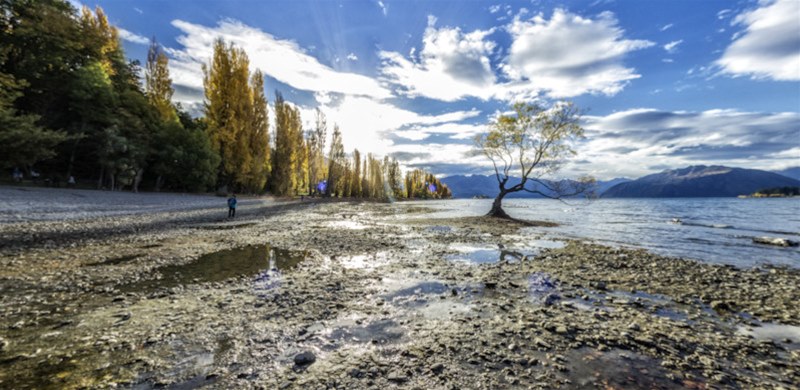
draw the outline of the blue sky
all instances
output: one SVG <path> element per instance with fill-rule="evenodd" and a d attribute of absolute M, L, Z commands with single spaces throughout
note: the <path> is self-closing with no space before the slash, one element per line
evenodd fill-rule
<path fill-rule="evenodd" d="M 800 165 L 800 0 L 725 1 L 651 1 L 595 0 L 560 2 L 542 0 L 506 2 L 490 1 L 158 1 L 82 0 L 82 5 L 101 6 L 120 29 L 127 55 L 143 61 L 150 36 L 155 36 L 169 54 L 176 101 L 197 109 L 202 101 L 202 64 L 209 62 L 212 41 L 221 36 L 248 51 L 252 69 L 259 68 L 266 74 L 269 97 L 276 88 L 300 109 L 310 127 L 317 107 L 342 128 L 346 149 L 395 156 L 407 167 L 423 167 L 441 175 L 489 172 L 488 162 L 472 153 L 472 136 L 486 129 L 486 123 L 520 99 L 548 103 L 570 99 L 586 110 L 583 122 L 588 137 L 577 146 L 579 155 L 561 171 L 562 176 L 590 174 L 600 178 L 635 177 L 661 170 L 699 164 L 714 164 L 766 169 L 780 169 Z"/>

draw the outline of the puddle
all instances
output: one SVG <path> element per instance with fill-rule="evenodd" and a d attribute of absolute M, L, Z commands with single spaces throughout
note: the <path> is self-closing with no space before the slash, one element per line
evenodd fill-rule
<path fill-rule="evenodd" d="M 557 281 L 550 276 L 549 274 L 541 272 L 535 272 L 528 277 L 528 288 L 531 299 L 537 304 L 550 305 L 561 299 L 561 297 L 558 293 L 557 288 Z"/>
<path fill-rule="evenodd" d="M 768 340 L 778 344 L 784 345 L 787 349 L 794 350 L 800 350 L 800 326 L 796 326 L 773 323 L 761 323 L 760 326 L 746 326 L 742 325 L 737 327 L 736 333 L 752 337 L 757 340 Z"/>
<path fill-rule="evenodd" d="M 327 227 L 343 229 L 360 230 L 367 229 L 369 226 L 356 221 L 350 220 L 344 220 L 340 221 L 330 221 L 325 224 Z"/>
<path fill-rule="evenodd" d="M 397 301 L 424 295 L 439 295 L 449 291 L 448 286 L 440 282 L 434 281 L 424 281 L 426 282 L 421 282 L 409 287 L 399 289 L 383 296 L 383 298 L 389 301 Z"/>
<path fill-rule="evenodd" d="M 209 375 L 212 371 L 213 366 L 221 361 L 222 356 L 233 346 L 228 338 L 224 338 L 216 342 L 216 348 L 212 351 L 207 350 L 201 345 L 194 343 L 188 343 L 181 340 L 176 340 L 170 343 L 167 347 L 177 359 L 174 365 L 169 371 L 157 375 L 153 372 L 147 372 L 140 374 L 139 380 L 130 388 L 138 390 L 161 388 L 165 387 L 170 389 L 181 390 L 195 389 L 213 384 L 217 379 L 217 375 Z M 167 381 L 168 385 L 156 382 L 158 380 Z"/>
<path fill-rule="evenodd" d="M 87 264 L 87 266 L 95 266 L 112 265 L 116 265 L 128 262 L 139 258 L 143 254 L 132 254 L 134 255 L 129 255 L 112 258 L 104 261 L 95 263 Z"/>
<path fill-rule="evenodd" d="M 505 246 L 501 244 L 493 245 L 480 245 L 460 243 L 454 243 L 449 246 L 449 250 L 457 252 L 446 256 L 446 259 L 453 261 L 461 261 L 479 264 L 506 261 L 512 263 L 532 258 L 538 255 L 543 249 L 556 249 L 563 248 L 566 244 L 560 241 L 544 240 L 531 240 L 525 239 L 522 243 Z"/>
<path fill-rule="evenodd" d="M 569 304 L 576 308 L 583 310 L 594 310 L 598 309 L 608 311 L 614 311 L 614 307 L 611 304 L 636 306 L 652 315 L 676 321 L 693 322 L 689 320 L 691 308 L 687 306 L 677 304 L 669 298 L 665 296 L 637 291 L 638 292 L 629 292 L 617 290 L 605 292 L 597 292 L 586 289 L 582 289 L 578 293 L 579 297 L 571 299 L 565 299 L 564 302 Z"/>
<path fill-rule="evenodd" d="M 388 263 L 388 252 L 379 252 L 377 253 L 360 255 L 350 256 L 336 256 L 331 258 L 332 261 L 339 261 L 344 268 L 349 269 L 361 269 L 370 270 Z"/>
<path fill-rule="evenodd" d="M 426 230 L 426 231 L 434 233 L 444 234 L 454 232 L 455 230 L 454 228 L 450 226 L 440 225 L 436 225 L 434 226 L 430 226 L 424 229 Z"/>
<path fill-rule="evenodd" d="M 459 253 L 451 254 L 444 257 L 448 260 L 473 263 L 477 264 L 494 263 L 505 260 L 508 261 L 523 261 L 526 257 L 527 253 L 520 252 L 504 249 L 496 245 L 495 246 L 466 244 L 450 244 L 449 249 Z"/>
<path fill-rule="evenodd" d="M 422 317 L 428 319 L 447 319 L 458 313 L 465 313 L 472 310 L 472 300 L 480 290 L 480 286 L 460 285 L 450 285 L 437 280 L 426 280 L 411 278 L 385 278 L 380 282 L 385 293 L 378 295 L 390 305 L 400 311 L 400 316 Z"/>
<path fill-rule="evenodd" d="M 263 279 L 263 271 L 278 271 L 291 269 L 308 257 L 308 253 L 304 251 L 296 251 L 273 248 L 268 245 L 261 245 L 257 246 L 248 246 L 216 252 L 204 255 L 195 261 L 181 265 L 166 266 L 155 270 L 162 277 L 155 279 L 145 280 L 121 287 L 125 291 L 150 291 L 161 288 L 169 288 L 187 284 L 210 282 L 218 282 L 233 278 L 250 275 L 257 275 L 256 280 Z"/>
<path fill-rule="evenodd" d="M 660 365 L 658 360 L 630 351 L 615 349 L 606 352 L 602 352 L 588 348 L 582 348 L 568 352 L 566 356 L 569 370 L 567 376 L 571 382 L 563 388 L 572 389 L 601 388 L 612 389 L 684 389 L 686 385 L 676 380 L 670 379 L 672 375 Z"/>
<path fill-rule="evenodd" d="M 326 337 L 331 340 L 341 344 L 352 343 L 360 344 L 363 343 L 369 343 L 377 345 L 382 345 L 400 342 L 405 335 L 405 331 L 395 320 L 385 320 L 379 320 L 363 325 L 340 326 L 332 329 Z"/>

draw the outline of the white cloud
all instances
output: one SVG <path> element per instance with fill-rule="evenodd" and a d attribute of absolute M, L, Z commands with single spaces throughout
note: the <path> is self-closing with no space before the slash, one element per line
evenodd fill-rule
<path fill-rule="evenodd" d="M 138 44 L 146 45 L 150 43 L 150 40 L 140 35 L 131 32 L 122 28 L 118 27 L 117 28 L 120 38 L 126 41 Z"/>
<path fill-rule="evenodd" d="M 384 2 L 379 0 L 378 2 L 377 0 L 377 4 L 381 10 L 384 16 L 387 16 L 388 12 L 388 8 L 385 4 Z"/>
<path fill-rule="evenodd" d="M 169 62 L 174 83 L 196 89 L 202 89 L 202 74 L 201 65 L 210 62 L 214 42 L 218 37 L 233 43 L 246 51 L 250 59 L 251 68 L 259 68 L 266 74 L 297 89 L 314 92 L 332 92 L 352 95 L 367 96 L 380 99 L 391 97 L 391 92 L 372 78 L 354 73 L 340 72 L 320 63 L 317 59 L 309 55 L 293 41 L 278 39 L 272 35 L 234 20 L 226 19 L 213 28 L 174 19 L 172 24 L 184 33 L 176 39 L 183 47 L 179 49 L 170 49 L 166 52 L 174 58 Z"/>
<path fill-rule="evenodd" d="M 400 93 L 413 97 L 420 96 L 446 101 L 455 101 L 467 97 L 508 100 L 531 99 L 542 93 L 554 98 L 571 97 L 589 93 L 611 95 L 618 94 L 630 80 L 640 77 L 633 69 L 624 67 L 622 60 L 628 53 L 654 45 L 651 41 L 626 39 L 613 14 L 605 11 L 595 19 L 588 19 L 557 8 L 549 21 L 540 14 L 523 21 L 518 15 L 504 30 L 511 35 L 512 41 L 507 54 L 498 66 L 493 67 L 490 58 L 495 53 L 496 43 L 488 39 L 495 30 L 477 30 L 467 33 L 456 27 L 435 27 L 435 17 L 430 17 L 423 38 L 423 46 L 419 53 L 419 60 L 409 59 L 396 52 L 379 52 L 383 62 L 382 73 L 385 80 L 400 87 Z"/>
<path fill-rule="evenodd" d="M 484 38 L 494 31 L 477 30 L 469 33 L 464 33 L 458 28 L 435 28 L 436 18 L 429 15 L 428 25 L 423 36 L 423 46 L 418 55 L 418 63 L 407 59 L 398 53 L 382 51 L 379 55 L 383 61 L 382 74 L 390 81 L 403 87 L 402 93 L 411 96 L 423 96 L 445 101 L 455 101 L 467 96 L 482 96 L 486 98 L 486 89 L 493 86 L 495 78 L 490 65 L 489 55 L 496 45 Z"/>
<path fill-rule="evenodd" d="M 486 131 L 486 124 L 472 124 L 448 122 L 440 124 L 428 126 L 412 126 L 408 129 L 395 132 L 392 135 L 416 141 L 423 140 L 433 135 L 446 135 L 453 140 L 467 140 L 471 139 L 476 135 Z"/>
<path fill-rule="evenodd" d="M 661 32 L 665 31 L 673 27 L 673 25 L 672 23 L 664 25 L 660 29 Z"/>
<path fill-rule="evenodd" d="M 730 23 L 735 26 L 744 26 L 744 31 L 735 35 L 734 40 L 726 49 L 722 56 L 715 64 L 721 68 L 723 73 L 735 76 L 750 76 L 755 79 L 769 79 L 783 81 L 800 81 L 800 25 L 798 17 L 800 13 L 800 0 L 783 0 L 771 1 L 761 0 L 758 8 L 737 15 Z"/>
<path fill-rule="evenodd" d="M 463 121 L 480 115 L 480 111 L 476 110 L 449 112 L 437 115 L 422 115 L 415 112 L 397 107 L 391 104 L 364 97 L 346 96 L 336 104 L 324 105 L 320 109 L 326 114 L 330 130 L 335 122 L 340 126 L 343 136 L 343 143 L 348 152 L 355 148 L 362 151 L 385 155 L 390 151 L 391 142 L 388 137 L 392 133 L 418 125 L 424 126 Z M 408 139 L 414 136 L 406 133 Z"/>
<path fill-rule="evenodd" d="M 500 11 L 502 7 L 500 4 L 496 4 L 498 5 L 493 5 L 489 7 L 489 12 L 493 14 L 494 14 Z"/>
<path fill-rule="evenodd" d="M 528 21 L 516 20 L 508 27 L 513 39 L 509 54 L 508 62 L 504 67 L 504 72 L 514 81 L 526 81 L 545 91 L 552 97 L 571 97 L 587 93 L 613 95 L 621 91 L 629 81 L 641 77 L 631 68 L 626 68 L 622 63 L 624 56 L 631 52 L 655 45 L 647 40 L 630 40 L 624 38 L 624 30 L 617 26 L 617 21 L 611 12 L 603 12 L 594 20 L 579 16 L 557 8 L 549 21 L 540 14 Z"/>
<path fill-rule="evenodd" d="M 677 41 L 672 41 L 664 45 L 663 46 L 664 50 L 671 54 L 676 53 L 677 51 L 677 46 L 681 44 L 684 40 L 675 40 Z"/>
<path fill-rule="evenodd" d="M 134 7 L 133 9 L 138 13 L 141 15 L 142 13 L 143 15 L 143 11 L 140 8 Z"/>
<path fill-rule="evenodd" d="M 352 52 L 348 54 L 346 58 L 349 60 L 353 61 L 357 61 L 358 60 L 358 56 Z"/>
<path fill-rule="evenodd" d="M 665 111 L 653 109 L 631 109 L 604 116 L 587 116 L 583 119 L 588 140 L 579 147 L 578 158 L 589 162 L 581 167 L 574 163 L 569 170 L 578 168 L 605 179 L 622 176 L 636 177 L 662 170 L 667 167 L 675 168 L 701 164 L 737 166 L 770 170 L 783 168 L 790 165 L 785 159 L 797 145 L 787 141 L 800 132 L 800 112 L 768 113 L 718 109 L 699 112 L 681 111 Z"/>

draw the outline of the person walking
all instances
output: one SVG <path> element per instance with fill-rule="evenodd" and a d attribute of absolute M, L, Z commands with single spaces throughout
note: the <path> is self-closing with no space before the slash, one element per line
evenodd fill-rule
<path fill-rule="evenodd" d="M 230 218 L 234 218 L 235 216 L 236 209 L 237 203 L 236 195 L 234 193 L 229 199 L 228 197 L 227 203 L 229 208 L 228 217 Z"/>

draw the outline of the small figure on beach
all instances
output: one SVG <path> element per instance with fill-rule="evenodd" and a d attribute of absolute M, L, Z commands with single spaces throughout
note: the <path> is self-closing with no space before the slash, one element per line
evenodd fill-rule
<path fill-rule="evenodd" d="M 15 182 L 21 182 L 23 178 L 23 174 L 22 173 L 18 167 L 15 167 L 12 175 L 14 183 Z"/>
<path fill-rule="evenodd" d="M 227 203 L 229 208 L 228 217 L 231 218 L 235 217 L 236 207 L 237 203 L 237 199 L 235 194 L 231 194 L 233 195 L 229 199 L 228 197 Z"/>
<path fill-rule="evenodd" d="M 70 175 L 67 182 L 69 188 L 74 188 L 76 184 L 76 180 L 75 180 L 74 176 Z"/>

